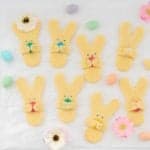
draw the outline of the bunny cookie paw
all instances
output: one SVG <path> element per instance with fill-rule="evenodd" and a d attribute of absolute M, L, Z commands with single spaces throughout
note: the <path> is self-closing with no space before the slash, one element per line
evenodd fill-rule
<path fill-rule="evenodd" d="M 100 93 L 96 93 L 92 95 L 91 100 L 91 113 L 89 117 L 87 118 L 86 123 L 87 129 L 86 127 L 85 133 L 85 137 L 88 142 L 92 143 L 96 143 L 101 140 L 105 131 L 107 127 L 108 122 L 112 115 L 117 111 L 119 107 L 119 103 L 118 100 L 112 100 L 109 104 L 105 104 L 102 102 L 102 98 Z"/>
<path fill-rule="evenodd" d="M 126 71 L 130 69 L 137 54 L 137 48 L 139 44 L 143 38 L 144 32 L 143 28 L 141 27 L 140 26 L 135 29 L 135 31 L 132 31 L 131 28 L 132 27 L 130 23 L 129 22 L 125 22 L 120 25 L 119 34 L 119 45 L 117 51 L 116 64 L 117 68 L 121 71 Z"/>
<path fill-rule="evenodd" d="M 40 63 L 41 53 L 41 46 L 40 46 L 38 38 L 41 26 L 41 24 L 39 20 L 34 16 L 30 15 L 26 14 L 28 15 L 21 16 L 13 25 L 13 30 L 18 38 L 20 42 L 20 51 L 26 64 L 27 65 L 32 67 L 38 65 Z"/>
<path fill-rule="evenodd" d="M 125 98 L 126 103 L 125 104 L 127 112 L 127 114 L 129 118 L 133 123 L 136 126 L 141 125 L 144 121 L 144 98 L 147 88 L 147 80 L 144 78 L 140 78 L 136 85 L 136 86 L 133 87 L 130 83 L 128 79 L 126 78 L 124 78 L 120 80 L 120 88 Z"/>
<path fill-rule="evenodd" d="M 39 76 L 38 78 L 37 76 L 34 82 L 33 86 L 29 85 L 26 80 L 27 79 L 21 78 L 20 77 L 17 81 L 17 86 L 23 98 L 24 104 L 24 112 L 25 112 L 28 123 L 34 126 L 40 125 L 42 122 L 44 117 L 43 116 L 43 104 L 41 98 L 41 97 L 43 90 L 45 82 L 44 84 L 44 78 Z"/>
<path fill-rule="evenodd" d="M 72 83 L 68 83 L 65 78 L 63 74 L 57 74 L 55 78 L 55 84 L 57 88 L 58 92 L 57 106 L 58 110 L 58 115 L 61 121 L 68 123 L 73 121 L 75 119 L 77 106 L 77 96 L 81 89 L 84 81 L 82 76 L 76 77 L 74 81 Z"/>
<path fill-rule="evenodd" d="M 80 50 L 82 57 L 82 65 L 84 72 L 84 76 L 87 81 L 91 82 L 95 82 L 99 80 L 101 76 L 101 71 L 102 65 L 101 58 L 100 60 L 99 56 L 103 48 L 105 43 L 105 39 L 104 36 L 100 35 L 99 35 L 94 39 L 93 43 L 89 43 L 84 35 L 81 35 L 77 37 L 77 44 Z"/>
<path fill-rule="evenodd" d="M 70 52 L 70 46 L 71 40 L 76 30 L 77 26 L 75 22 L 69 22 L 67 26 L 63 29 L 60 26 L 59 22 L 56 20 L 51 20 L 49 23 L 49 31 L 51 36 L 52 42 L 51 46 L 50 47 L 50 60 L 51 64 L 55 67 L 62 67 L 66 64 L 68 56 Z"/>

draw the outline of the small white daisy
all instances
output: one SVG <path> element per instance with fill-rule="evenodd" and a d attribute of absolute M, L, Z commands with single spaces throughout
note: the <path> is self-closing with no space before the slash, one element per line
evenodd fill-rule
<path fill-rule="evenodd" d="M 38 22 L 39 22 L 38 18 L 29 14 L 25 14 L 27 15 L 20 16 L 16 22 L 17 28 L 22 31 L 27 32 L 31 31 L 36 28 Z"/>
<path fill-rule="evenodd" d="M 48 145 L 50 149 L 55 150 L 59 150 L 63 147 L 64 147 L 67 141 L 66 134 L 63 130 L 59 129 L 53 129 L 55 130 L 51 130 L 47 132 L 44 138 L 44 142 Z"/>

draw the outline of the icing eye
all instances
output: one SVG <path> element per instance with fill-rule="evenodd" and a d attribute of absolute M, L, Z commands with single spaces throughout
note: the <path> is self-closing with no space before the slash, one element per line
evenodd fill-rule
<path fill-rule="evenodd" d="M 101 116 L 101 119 L 105 118 L 103 117 L 105 116 Z"/>
<path fill-rule="evenodd" d="M 89 56 L 89 54 L 86 55 Z"/>
<path fill-rule="evenodd" d="M 66 42 L 66 40 L 63 41 Z"/>
<path fill-rule="evenodd" d="M 95 55 L 97 55 L 96 51 L 94 54 Z"/>

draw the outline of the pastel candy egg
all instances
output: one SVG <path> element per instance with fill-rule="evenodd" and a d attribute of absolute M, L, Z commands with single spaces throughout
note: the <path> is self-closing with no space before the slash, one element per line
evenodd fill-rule
<path fill-rule="evenodd" d="M 107 77 L 106 82 L 108 85 L 112 85 L 116 83 L 117 81 L 117 75 L 113 73 L 111 75 L 110 73 Z"/>
<path fill-rule="evenodd" d="M 92 30 L 94 30 L 98 28 L 99 26 L 99 22 L 95 20 L 91 20 L 87 22 L 86 25 L 87 29 Z"/>
<path fill-rule="evenodd" d="M 6 62 L 11 62 L 13 60 L 13 56 L 11 52 L 9 51 L 5 51 L 7 50 L 3 51 L 2 50 L 1 55 L 2 59 Z"/>
<path fill-rule="evenodd" d="M 12 80 L 14 79 L 10 76 L 5 76 L 2 81 L 2 84 L 4 88 L 8 88 L 12 86 L 14 81 Z"/>
<path fill-rule="evenodd" d="M 144 131 L 146 132 L 142 132 L 139 134 L 139 138 L 144 141 L 150 141 L 150 131 Z"/>
<path fill-rule="evenodd" d="M 78 12 L 79 7 L 78 6 L 77 4 L 70 4 L 66 6 L 66 12 L 69 14 L 73 14 L 77 12 Z"/>

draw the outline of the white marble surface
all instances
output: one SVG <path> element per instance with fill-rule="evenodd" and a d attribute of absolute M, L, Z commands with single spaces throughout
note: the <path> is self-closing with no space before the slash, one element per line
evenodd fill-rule
<path fill-rule="evenodd" d="M 93 150 L 109 150 L 114 149 L 129 150 L 138 149 L 142 150 L 146 149 L 150 149 L 150 142 L 142 142 L 138 140 L 137 135 L 139 132 L 150 128 L 150 118 L 148 114 L 150 114 L 150 92 L 148 92 L 145 99 L 146 103 L 145 120 L 144 124 L 140 127 L 136 128 L 133 136 L 126 140 L 120 140 L 112 133 L 111 126 L 111 119 L 108 128 L 102 141 L 95 145 L 88 144 L 83 137 L 85 127 L 84 124 L 85 119 L 88 115 L 89 111 L 89 96 L 95 91 L 102 91 L 106 103 L 115 97 L 120 99 L 121 105 L 119 110 L 114 117 L 121 115 L 126 115 L 124 108 L 124 100 L 117 85 L 110 87 L 106 86 L 105 82 L 105 78 L 108 73 L 114 72 L 118 72 L 119 77 L 128 76 L 134 84 L 140 76 L 146 76 L 150 80 L 150 72 L 143 70 L 142 62 L 145 57 L 150 57 L 150 31 L 149 26 L 140 21 L 138 16 L 139 8 L 146 0 L 77 0 L 73 1 L 69 0 L 12 0 L 14 1 L 6 0 L 0 0 L 1 3 L 0 8 L 0 49 L 10 49 L 13 51 L 15 58 L 13 63 L 7 64 L 0 59 L 0 81 L 7 73 L 13 76 L 15 80 L 22 75 L 32 81 L 36 75 L 41 75 L 45 76 L 47 83 L 44 93 L 45 116 L 45 120 L 42 126 L 34 128 L 28 125 L 25 119 L 22 109 L 22 99 L 15 86 L 7 90 L 0 86 L 0 150 L 47 150 L 47 149 L 42 140 L 42 136 L 45 131 L 46 130 L 52 127 L 63 125 L 70 133 L 71 137 L 69 145 L 66 146 L 65 149 L 86 150 L 88 149 Z M 63 124 L 58 120 L 55 105 L 55 101 L 57 94 L 53 82 L 54 75 L 58 72 L 63 72 L 67 75 L 68 79 L 71 79 L 82 72 L 80 65 L 80 55 L 75 43 L 75 37 L 71 46 L 72 50 L 67 65 L 61 69 L 55 69 L 50 66 L 48 58 L 49 51 L 48 47 L 51 41 L 47 29 L 48 19 L 57 18 L 64 24 L 70 20 L 74 20 L 78 22 L 78 30 L 77 34 L 84 33 L 91 39 L 99 33 L 102 33 L 106 36 L 107 42 L 106 46 L 102 54 L 102 59 L 104 64 L 103 69 L 103 77 L 101 81 L 95 84 L 86 84 L 79 96 L 78 99 L 79 104 L 77 117 L 75 121 L 68 125 Z M 38 16 L 42 22 L 42 27 L 40 39 L 42 46 L 42 57 L 41 64 L 34 68 L 30 68 L 25 65 L 18 50 L 18 41 L 11 28 L 13 22 L 17 16 L 27 12 L 33 13 Z M 143 24 L 146 32 L 144 39 L 138 50 L 138 55 L 131 70 L 125 73 L 121 73 L 117 71 L 114 64 L 118 39 L 118 25 L 125 20 L 131 21 L 134 25 Z M 74 2 L 80 6 L 80 11 L 75 15 L 69 16 L 64 11 L 66 4 Z M 100 22 L 101 26 L 97 31 L 88 31 L 84 25 L 89 19 L 95 19 Z"/>

